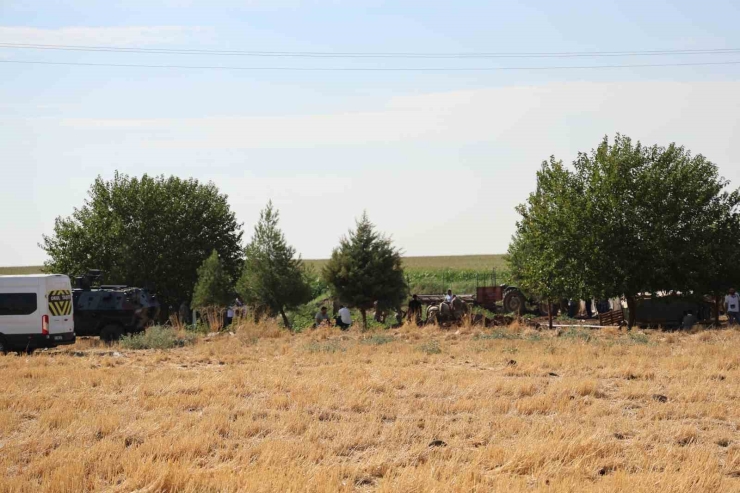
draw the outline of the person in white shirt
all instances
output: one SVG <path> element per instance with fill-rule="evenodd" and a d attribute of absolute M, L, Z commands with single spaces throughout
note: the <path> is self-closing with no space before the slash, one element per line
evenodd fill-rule
<path fill-rule="evenodd" d="M 740 296 L 736 292 L 734 288 L 731 288 L 728 295 L 725 298 L 725 307 L 728 319 L 729 325 L 734 325 L 740 322 Z"/>
<path fill-rule="evenodd" d="M 451 303 L 453 298 L 453 294 L 451 289 L 448 289 L 447 293 L 444 299 L 445 299 L 445 302 L 450 303 Z"/>
<path fill-rule="evenodd" d="M 342 305 L 335 320 L 337 326 L 342 330 L 347 330 L 351 326 L 352 322 L 350 310 L 346 306 Z"/>

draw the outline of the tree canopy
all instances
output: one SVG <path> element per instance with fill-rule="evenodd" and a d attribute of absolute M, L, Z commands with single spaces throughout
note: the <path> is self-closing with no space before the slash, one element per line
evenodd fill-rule
<path fill-rule="evenodd" d="M 221 307 L 227 306 L 233 299 L 233 282 L 229 275 L 226 273 L 217 251 L 214 250 L 198 269 L 197 273 L 198 279 L 193 291 L 193 297 L 191 305 L 194 308 L 201 308 L 214 306 Z"/>
<path fill-rule="evenodd" d="M 729 183 L 719 176 L 717 167 L 701 155 L 694 155 L 677 145 L 647 147 L 619 134 L 611 144 L 606 137 L 592 153 L 579 153 L 570 170 L 553 160 L 544 164 L 538 176 L 537 191 L 517 210 L 522 215 L 509 250 L 514 277 L 541 295 L 614 297 L 624 295 L 630 308 L 630 324 L 634 323 L 635 299 L 638 294 L 664 292 L 705 293 L 713 286 L 722 287 L 734 281 L 732 272 L 713 269 L 725 252 L 738 250 L 738 192 L 725 190 Z"/>
<path fill-rule="evenodd" d="M 341 239 L 339 247 L 333 250 L 332 255 L 322 271 L 322 277 L 330 287 L 332 294 L 345 304 L 360 309 L 363 321 L 363 328 L 367 327 L 366 311 L 377 301 L 386 306 L 399 307 L 409 292 L 404 276 L 400 251 L 393 246 L 390 238 L 378 233 L 365 212 L 356 225 L 356 229 Z"/>
<path fill-rule="evenodd" d="M 58 217 L 55 222 L 54 233 L 44 237 L 41 246 L 48 254 L 50 260 L 44 265 L 47 271 L 77 275 L 92 269 L 104 270 L 106 282 L 152 288 L 164 303 L 176 305 L 191 298 L 197 278 L 197 269 L 214 250 L 218 251 L 226 273 L 233 278 L 237 276 L 242 264 L 241 228 L 228 204 L 226 195 L 221 194 L 213 183 L 204 184 L 194 179 L 145 175 L 140 178 L 132 177 L 116 172 L 112 180 L 96 179 L 89 191 L 89 198 L 68 217 Z"/>
<path fill-rule="evenodd" d="M 291 310 L 311 300 L 312 290 L 306 275 L 306 270 L 301 258 L 296 256 L 296 250 L 286 242 L 284 235 L 278 226 L 279 214 L 270 201 L 260 215 L 260 219 L 255 228 L 251 242 L 246 246 L 244 267 L 236 289 L 247 304 L 266 308 L 273 314 L 280 314 L 286 327 L 290 328 L 290 323 L 285 310 Z"/>

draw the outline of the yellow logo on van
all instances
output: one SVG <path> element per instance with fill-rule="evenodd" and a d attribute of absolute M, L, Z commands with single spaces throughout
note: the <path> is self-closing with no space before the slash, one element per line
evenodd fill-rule
<path fill-rule="evenodd" d="M 48 302 L 49 310 L 53 316 L 67 316 L 72 314 L 72 294 L 70 290 L 53 290 L 48 293 Z"/>

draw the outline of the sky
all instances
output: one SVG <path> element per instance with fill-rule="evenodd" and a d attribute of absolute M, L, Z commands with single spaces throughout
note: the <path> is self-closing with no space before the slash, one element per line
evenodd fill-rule
<path fill-rule="evenodd" d="M 436 2 L 363 0 L 127 1 L 46 0 L 43 10 L 35 3 L 0 1 L 0 266 L 39 265 L 46 257 L 38 242 L 53 231 L 55 217 L 69 215 L 82 204 L 95 177 L 111 178 L 115 170 L 131 175 L 174 175 L 214 182 L 225 195 L 249 239 L 260 210 L 271 199 L 279 210 L 285 237 L 304 258 L 326 258 L 363 212 L 409 256 L 504 253 L 515 230 L 516 208 L 535 188 L 537 169 L 552 155 L 567 162 L 618 132 L 651 145 L 675 142 L 713 161 L 736 188 L 740 183 L 740 52 L 627 56 L 525 57 L 521 54 L 740 49 L 740 1 L 606 1 L 560 0 Z M 244 52 L 475 54 L 506 53 L 520 56 L 497 58 L 372 58 L 247 56 Z M 139 52 L 58 50 L 59 46 L 130 48 Z M 647 64 L 651 67 L 558 68 Z M 673 64 L 733 62 L 733 64 L 666 66 Z M 201 50 L 201 54 L 175 54 L 172 50 Z M 46 49 L 21 48 L 16 45 L 46 45 Z M 241 52 L 216 56 L 213 51 Z"/>

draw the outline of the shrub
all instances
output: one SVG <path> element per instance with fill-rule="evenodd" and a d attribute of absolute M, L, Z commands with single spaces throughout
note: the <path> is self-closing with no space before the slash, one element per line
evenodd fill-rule
<path fill-rule="evenodd" d="M 372 345 L 382 345 L 393 342 L 396 339 L 392 336 L 381 334 L 377 334 L 370 337 L 361 340 L 361 344 Z"/>
<path fill-rule="evenodd" d="M 578 329 L 574 327 L 571 327 L 560 336 L 564 338 L 575 339 L 579 339 L 585 342 L 591 342 L 592 336 L 589 331 L 585 331 L 581 329 Z"/>
<path fill-rule="evenodd" d="M 435 340 L 430 340 L 419 346 L 419 350 L 427 354 L 440 354 L 442 351 L 440 347 L 439 342 Z"/>
<path fill-rule="evenodd" d="M 120 344 L 122 348 L 135 350 L 144 349 L 170 349 L 176 347 L 181 347 L 193 343 L 197 336 L 191 333 L 181 332 L 176 332 L 170 328 L 159 326 L 155 326 L 149 328 L 144 332 L 127 336 L 121 339 Z"/>
<path fill-rule="evenodd" d="M 631 332 L 628 334 L 631 341 L 636 344 L 648 344 L 649 342 L 649 338 L 646 333 L 635 332 Z"/>
<path fill-rule="evenodd" d="M 488 340 L 511 339 L 519 339 L 521 338 L 520 334 L 502 329 L 495 329 L 492 333 L 488 334 L 480 334 L 475 336 L 475 340 Z"/>

